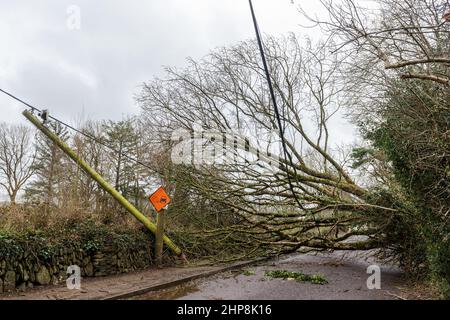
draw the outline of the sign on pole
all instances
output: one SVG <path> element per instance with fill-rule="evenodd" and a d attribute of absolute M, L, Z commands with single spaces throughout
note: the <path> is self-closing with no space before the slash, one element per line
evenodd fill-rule
<path fill-rule="evenodd" d="M 150 203 L 151 203 L 157 212 L 159 212 L 165 208 L 169 203 L 170 205 L 171 200 L 170 198 L 166 192 L 163 187 L 159 187 L 149 198 Z"/>

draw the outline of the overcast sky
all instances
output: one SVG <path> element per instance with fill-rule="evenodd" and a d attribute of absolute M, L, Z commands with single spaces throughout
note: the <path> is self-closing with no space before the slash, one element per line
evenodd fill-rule
<path fill-rule="evenodd" d="M 127 114 L 134 114 L 139 112 L 132 97 L 142 82 L 163 74 L 163 66 L 184 66 L 186 57 L 200 58 L 216 47 L 231 44 L 254 37 L 254 33 L 247 0 L 241 0 L 95 0 L 44 0 L 36 1 L 20 0 L 10 1 L 0 0 L 0 87 L 41 108 L 48 108 L 54 116 L 67 121 L 83 118 L 116 120 Z M 276 35 L 302 31 L 299 25 L 301 17 L 297 10 L 299 1 L 283 0 L 253 0 L 261 29 L 265 33 Z M 0 94 L 1 121 L 17 123 L 23 122 L 21 113 L 23 106 Z M 312 1 L 303 1 L 305 8 L 315 11 L 319 3 Z M 77 29 L 73 19 L 76 15 L 73 5 L 80 10 L 80 28 Z"/>
<path fill-rule="evenodd" d="M 7 90 L 39 108 L 49 109 L 52 115 L 66 122 L 75 123 L 80 119 L 105 119 L 118 120 L 127 115 L 140 112 L 133 99 L 143 81 L 164 75 L 163 66 L 183 67 L 187 57 L 200 58 L 216 47 L 225 46 L 253 38 L 254 32 L 247 0 L 153 0 L 149 1 L 135 0 L 41 0 L 37 1 L 21 0 L 0 0 L 0 84 L 0 88 Z M 299 0 L 253 0 L 260 27 L 264 34 L 279 35 L 293 32 L 318 37 L 317 30 L 304 30 L 299 26 L 303 19 L 298 12 Z M 21 114 L 25 107 L 0 93 L 0 122 L 17 123 L 26 123 Z M 355 138 L 355 129 L 341 118 L 332 124 L 335 142 L 353 142 Z M 301 1 L 304 9 L 311 13 L 322 14 L 318 0 Z M 76 28 L 73 18 L 77 15 L 73 8 L 80 10 L 80 29 Z"/>

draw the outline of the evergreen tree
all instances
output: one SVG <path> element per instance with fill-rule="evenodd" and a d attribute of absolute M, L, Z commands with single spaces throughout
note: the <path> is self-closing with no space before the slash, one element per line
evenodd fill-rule
<path fill-rule="evenodd" d="M 40 133 L 37 137 L 36 142 L 36 159 L 34 163 L 35 178 L 30 184 L 26 190 L 25 196 L 27 200 L 40 203 L 44 203 L 47 209 L 51 206 L 59 204 L 59 197 L 64 190 L 62 187 L 65 179 L 65 170 L 64 168 L 67 163 L 63 151 L 49 139 L 44 134 Z M 69 136 L 67 128 L 57 122 L 50 122 L 48 125 L 51 130 L 64 141 L 68 140 Z"/>
<path fill-rule="evenodd" d="M 139 157 L 140 141 L 138 131 L 134 124 L 133 119 L 127 119 L 117 122 L 109 121 L 103 125 L 105 142 L 117 151 L 112 157 L 113 164 L 111 173 L 115 188 L 125 196 L 129 198 L 137 205 L 143 193 L 143 188 L 139 172 L 142 171 L 138 164 L 132 160 Z"/>

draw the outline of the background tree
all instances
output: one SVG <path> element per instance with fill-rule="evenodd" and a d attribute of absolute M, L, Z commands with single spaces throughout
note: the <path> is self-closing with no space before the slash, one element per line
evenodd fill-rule
<path fill-rule="evenodd" d="M 38 134 L 36 141 L 36 159 L 33 165 L 33 169 L 36 176 L 35 178 L 26 189 L 26 198 L 34 202 L 43 203 L 47 210 L 53 206 L 57 206 L 61 204 L 61 195 L 70 191 L 62 187 L 67 176 L 67 172 L 65 166 L 68 161 L 65 157 L 63 151 L 58 148 L 55 144 L 42 134 Z M 65 141 L 67 141 L 69 137 L 67 128 L 57 122 L 50 122 L 49 125 L 52 131 Z"/>
<path fill-rule="evenodd" d="M 18 193 L 32 176 L 35 170 L 34 165 L 35 157 L 32 146 L 33 141 L 32 136 L 32 130 L 27 127 L 19 125 L 9 125 L 4 123 L 0 123 L 0 186 L 4 188 L 7 193 L 12 204 L 16 203 Z"/>
<path fill-rule="evenodd" d="M 93 211 L 97 213 L 107 212 L 111 206 L 110 204 L 111 200 L 105 191 L 89 176 L 76 165 L 70 166 L 70 181 L 68 188 L 72 190 L 68 201 L 73 202 L 72 206 L 80 206 L 85 210 Z M 101 145 L 81 134 L 75 134 L 72 140 L 73 148 L 78 155 L 90 164 L 90 166 L 105 178 L 110 179 L 110 168 L 111 164 L 109 158 L 108 151 Z M 103 127 L 100 122 L 88 121 L 80 125 L 80 129 L 85 133 L 102 140 L 103 133 Z"/>
<path fill-rule="evenodd" d="M 111 162 L 113 164 L 112 171 L 112 175 L 115 187 L 118 190 L 126 197 L 133 198 L 131 199 L 137 206 L 143 196 L 143 182 L 140 174 L 143 169 L 134 159 L 141 159 L 143 155 L 141 141 L 139 134 L 138 122 L 131 118 L 116 122 L 110 121 L 103 124 L 104 141 L 116 151 L 112 153 Z"/>

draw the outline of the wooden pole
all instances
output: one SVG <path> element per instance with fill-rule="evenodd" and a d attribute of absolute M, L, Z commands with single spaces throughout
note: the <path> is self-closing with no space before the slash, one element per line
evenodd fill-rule
<path fill-rule="evenodd" d="M 45 126 L 29 111 L 24 111 L 23 115 L 43 133 L 51 140 L 68 156 L 90 176 L 106 191 L 124 207 L 130 213 L 154 234 L 156 234 L 157 229 L 156 225 L 152 222 L 136 208 L 104 179 L 103 177 L 92 168 L 82 159 L 63 141 L 54 133 Z M 163 242 L 178 256 L 183 257 L 181 249 L 174 244 L 171 239 L 164 235 L 162 238 Z"/>
<path fill-rule="evenodd" d="M 155 252 L 156 265 L 160 266 L 162 265 L 163 255 L 163 246 L 164 244 L 163 239 L 164 235 L 165 219 L 165 209 L 162 209 L 157 215 L 157 226 L 156 235 Z"/>

